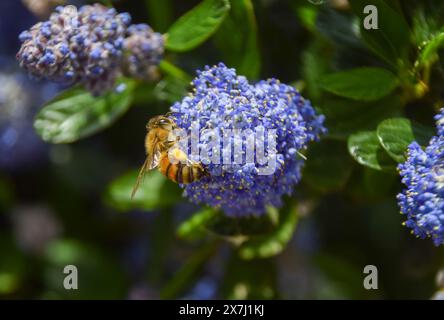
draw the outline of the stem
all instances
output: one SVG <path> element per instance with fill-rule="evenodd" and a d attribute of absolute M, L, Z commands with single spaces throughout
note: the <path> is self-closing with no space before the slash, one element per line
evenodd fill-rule
<path fill-rule="evenodd" d="M 184 71 L 173 64 L 166 60 L 162 60 L 160 63 L 159 68 L 166 74 L 173 77 L 181 80 L 185 82 L 189 82 L 192 80 L 191 76 Z"/>

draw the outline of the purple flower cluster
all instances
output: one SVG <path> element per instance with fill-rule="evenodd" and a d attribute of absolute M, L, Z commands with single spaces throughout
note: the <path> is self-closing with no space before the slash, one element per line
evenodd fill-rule
<path fill-rule="evenodd" d="M 403 183 L 408 187 L 401 192 L 398 196 L 398 202 L 402 213 L 408 217 L 404 224 L 419 238 L 431 238 L 436 246 L 444 244 L 444 108 L 435 118 L 437 122 L 437 135 L 430 140 L 429 144 L 424 150 L 417 142 L 413 142 L 409 147 L 407 161 L 398 167 Z"/>
<path fill-rule="evenodd" d="M 144 80 L 150 80 L 156 78 L 157 71 L 157 67 L 162 58 L 164 50 L 164 39 L 162 35 L 153 31 L 147 24 L 138 24 L 137 25 L 133 25 L 128 28 L 128 32 L 124 42 L 124 46 L 127 53 L 124 63 L 125 73 L 133 77 Z"/>
<path fill-rule="evenodd" d="M 282 196 L 291 193 L 301 177 L 301 171 L 304 161 L 298 153 L 306 148 L 310 141 L 316 141 L 326 130 L 323 125 L 324 116 L 316 114 L 309 101 L 305 100 L 293 87 L 281 83 L 274 79 L 262 81 L 254 85 L 250 84 L 245 77 L 237 75 L 235 69 L 230 69 L 221 63 L 216 66 L 206 68 L 202 71 L 198 71 L 198 77 L 193 81 L 194 92 L 170 108 L 179 127 L 186 129 L 198 125 L 203 136 L 208 129 L 225 132 L 229 129 L 254 130 L 260 126 L 268 130 L 275 130 L 277 158 L 276 169 L 272 174 L 263 175 L 257 174 L 263 165 L 257 162 L 236 164 L 233 154 L 231 164 L 219 163 L 210 163 L 205 166 L 210 176 L 185 186 L 185 194 L 193 203 L 202 203 L 221 209 L 229 216 L 244 216 L 264 213 L 267 205 L 282 207 Z M 240 148 L 245 155 L 248 141 L 231 137 L 228 144 L 220 142 L 220 149 L 229 147 Z M 200 144 L 200 148 L 204 148 L 213 142 L 204 139 Z"/>
<path fill-rule="evenodd" d="M 22 46 L 17 55 L 20 65 L 36 78 L 44 78 L 67 85 L 79 83 L 84 85 L 90 91 L 96 95 L 100 94 L 114 86 L 116 78 L 121 75 L 126 56 L 130 57 L 131 61 L 147 57 L 140 54 L 147 46 L 146 42 L 150 39 L 163 36 L 155 34 L 148 26 L 143 35 L 147 39 L 137 41 L 143 44 L 141 50 L 133 41 L 129 43 L 127 37 L 134 38 L 134 30 L 138 26 L 131 26 L 131 16 L 127 13 L 118 14 L 115 9 L 111 9 L 99 4 L 86 5 L 78 9 L 73 6 L 59 6 L 47 21 L 36 24 L 29 31 L 25 31 L 19 36 Z M 151 43 L 152 51 L 160 52 L 158 57 L 150 60 L 158 63 L 163 52 L 163 41 L 158 41 Z M 133 49 L 138 49 L 133 53 L 125 51 Z"/>

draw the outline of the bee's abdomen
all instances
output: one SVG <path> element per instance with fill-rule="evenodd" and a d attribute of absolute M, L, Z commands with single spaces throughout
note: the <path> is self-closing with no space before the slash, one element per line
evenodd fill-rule
<path fill-rule="evenodd" d="M 179 162 L 179 163 L 174 164 L 170 162 L 167 156 L 164 156 L 160 162 L 159 168 L 162 174 L 174 182 L 182 184 L 186 184 L 194 182 L 202 178 L 204 170 L 200 165 L 189 165 L 183 164 Z"/>

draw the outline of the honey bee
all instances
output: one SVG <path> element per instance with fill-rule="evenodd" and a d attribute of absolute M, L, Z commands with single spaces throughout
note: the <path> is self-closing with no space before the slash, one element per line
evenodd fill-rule
<path fill-rule="evenodd" d="M 147 133 L 145 140 L 146 159 L 140 171 L 135 185 L 130 198 L 134 197 L 146 172 L 153 169 L 158 168 L 161 173 L 171 180 L 178 183 L 185 184 L 195 182 L 208 174 L 201 164 L 191 160 L 187 156 L 177 145 L 178 139 L 170 141 L 169 136 L 172 131 L 178 128 L 175 122 L 167 116 L 157 116 L 149 120 L 146 127 Z"/>

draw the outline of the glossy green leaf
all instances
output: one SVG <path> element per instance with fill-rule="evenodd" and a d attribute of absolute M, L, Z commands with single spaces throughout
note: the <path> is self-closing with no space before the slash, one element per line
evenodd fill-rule
<path fill-rule="evenodd" d="M 205 208 L 195 213 L 188 219 L 180 224 L 177 231 L 177 235 L 182 238 L 186 238 L 190 239 L 194 238 L 199 235 L 201 235 L 204 230 L 205 232 L 205 224 L 213 218 L 214 218 L 217 213 L 217 210 L 210 208 Z"/>
<path fill-rule="evenodd" d="M 253 4 L 252 0 L 239 0 L 231 2 L 231 9 L 229 14 L 215 36 L 216 45 L 223 54 L 223 61 L 231 67 L 235 67 L 238 73 L 245 76 L 250 79 L 257 79 L 260 71 L 261 64 L 260 49 L 258 43 L 257 27 Z"/>
<path fill-rule="evenodd" d="M 227 0 L 203 0 L 201 3 L 177 20 L 170 28 L 167 34 L 165 46 L 168 50 L 181 52 L 190 50 L 198 46 L 212 35 L 219 27 L 225 18 L 230 8 L 230 2 Z"/>
<path fill-rule="evenodd" d="M 297 224 L 298 218 L 296 210 L 294 206 L 290 206 L 281 210 L 279 218 L 279 223 L 274 231 L 268 234 L 261 236 L 252 237 L 243 243 L 238 250 L 239 256 L 243 259 L 249 260 L 259 258 L 266 258 L 274 256 L 282 252 L 292 237 L 294 233 Z"/>
<path fill-rule="evenodd" d="M 77 88 L 70 89 L 46 105 L 38 114 L 35 119 L 34 126 L 37 132 L 44 141 L 52 143 L 70 143 L 92 135 L 110 126 L 122 116 L 128 109 L 132 103 L 135 84 L 133 80 L 123 80 L 119 86 L 122 90 L 111 92 L 99 97 L 95 97 L 85 90 Z"/>
<path fill-rule="evenodd" d="M 157 169 L 146 173 L 143 181 L 142 181 L 134 199 L 131 199 L 131 193 L 136 182 L 138 174 L 138 170 L 134 170 L 118 178 L 111 183 L 108 188 L 105 195 L 105 199 L 108 204 L 118 210 L 125 211 L 133 209 L 139 209 L 152 210 L 167 207 L 175 204 L 181 197 L 181 189 L 175 184 L 162 175 Z"/>
<path fill-rule="evenodd" d="M 303 181 L 308 184 L 311 188 L 324 192 L 328 192 L 340 189 L 345 185 L 352 171 L 352 159 L 347 152 L 347 148 L 345 143 L 340 141 L 324 140 L 311 146 L 310 146 L 308 154 L 306 155 L 307 159 L 306 164 L 303 170 Z"/>
<path fill-rule="evenodd" d="M 377 133 L 380 143 L 391 157 L 398 162 L 404 162 L 406 159 L 406 154 L 408 146 L 414 141 L 416 141 L 421 145 L 426 145 L 433 134 L 433 129 L 413 122 L 406 118 L 395 118 L 391 119 L 388 119 L 381 122 L 377 129 Z"/>
<path fill-rule="evenodd" d="M 321 86 L 326 90 L 340 96 L 356 100 L 371 101 L 380 99 L 390 94 L 399 84 L 397 77 L 386 69 L 365 67 L 366 68 L 359 68 L 326 75 L 321 78 Z"/>
<path fill-rule="evenodd" d="M 395 67 L 399 65 L 401 61 L 406 59 L 410 42 L 410 34 L 409 27 L 401 12 L 390 6 L 383 0 L 351 0 L 350 4 L 353 10 L 361 20 L 360 26 L 361 36 L 370 49 L 376 54 L 390 64 Z M 368 14 L 364 13 L 364 8 L 370 5 L 377 8 L 378 24 L 378 29 L 366 29 L 363 23 Z"/>
<path fill-rule="evenodd" d="M 380 143 L 376 132 L 372 131 L 364 131 L 351 135 L 348 140 L 348 147 L 349 151 L 352 156 L 358 163 L 376 170 L 389 170 L 395 168 L 395 163 L 389 156 L 383 148 Z"/>

